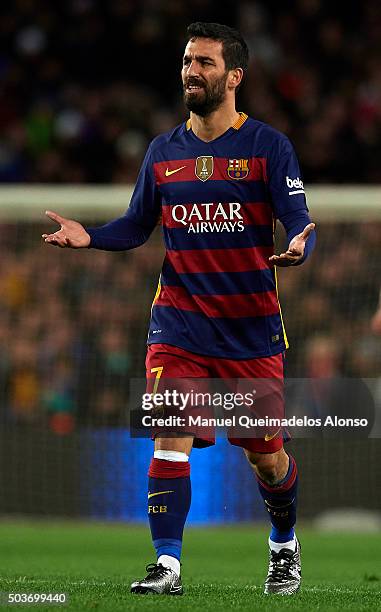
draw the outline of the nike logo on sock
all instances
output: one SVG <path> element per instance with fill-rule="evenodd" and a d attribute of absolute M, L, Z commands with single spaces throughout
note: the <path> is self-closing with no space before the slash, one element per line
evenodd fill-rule
<path fill-rule="evenodd" d="M 152 493 L 148 492 L 148 499 L 153 498 L 151 497 L 159 495 L 163 494 L 172 493 L 175 491 L 173 490 L 169 490 L 165 491 L 157 492 Z"/>

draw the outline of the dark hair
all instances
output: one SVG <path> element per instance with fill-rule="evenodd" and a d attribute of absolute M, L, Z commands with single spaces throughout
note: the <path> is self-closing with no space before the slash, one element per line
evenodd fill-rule
<path fill-rule="evenodd" d="M 216 23 L 200 22 L 196 22 L 189 25 L 187 29 L 188 39 L 196 38 L 196 37 L 213 39 L 222 43 L 222 54 L 225 64 L 226 70 L 230 70 L 241 67 L 244 72 L 248 67 L 249 53 L 247 45 L 241 34 L 237 30 L 225 25 Z"/>

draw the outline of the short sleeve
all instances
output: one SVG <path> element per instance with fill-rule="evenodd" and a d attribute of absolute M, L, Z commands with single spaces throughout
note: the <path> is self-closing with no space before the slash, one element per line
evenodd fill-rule
<path fill-rule="evenodd" d="M 290 212 L 303 210 L 308 212 L 306 201 L 305 192 L 298 161 L 293 147 L 291 143 L 286 137 L 282 135 L 273 144 L 268 161 L 268 169 L 267 173 L 268 185 L 275 215 L 277 219 Z"/>

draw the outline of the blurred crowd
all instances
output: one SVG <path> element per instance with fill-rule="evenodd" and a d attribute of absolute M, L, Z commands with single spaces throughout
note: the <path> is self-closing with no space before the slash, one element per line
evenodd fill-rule
<path fill-rule="evenodd" d="M 128 421 L 129 399 L 130 379 L 144 377 L 145 347 L 150 305 L 154 297 L 163 254 L 160 229 L 156 230 L 149 242 L 143 247 L 127 253 L 110 253 L 92 250 L 62 250 L 37 242 L 43 229 L 35 223 L 0 225 L 0 239 L 3 249 L 0 277 L 0 421 L 4 424 L 47 425 L 58 434 L 69 433 L 80 425 L 125 425 Z M 378 295 L 379 261 L 376 257 L 381 229 L 381 224 L 348 224 L 326 223 L 319 227 L 319 251 L 313 254 L 308 266 L 279 270 L 280 299 L 291 346 L 286 359 L 288 377 L 328 378 L 342 376 L 380 378 L 381 342 L 371 331 L 371 318 L 377 306 Z M 364 275 L 364 260 L 368 270 Z"/>
<path fill-rule="evenodd" d="M 98 251 L 62 251 L 38 242 L 42 228 L 34 225 L 0 225 L 0 239 L 5 247 L 0 274 L 0 402 L 1 420 L 8 423 L 47 424 L 58 433 L 70 433 L 78 422 L 95 424 L 124 424 L 128 422 L 128 407 L 129 381 L 132 376 L 145 377 L 144 361 L 149 309 L 157 287 L 160 245 L 157 240 L 136 252 L 112 254 Z"/>
<path fill-rule="evenodd" d="M 381 6 L 378 0 L 342 4 L 323 0 L 247 1 L 224 3 L 213 0 L 107 0 L 66 0 L 60 3 L 50 3 L 44 0 L 3 0 L 0 10 L 0 182 L 99 183 L 129 183 L 134 181 L 148 143 L 158 133 L 168 130 L 185 119 L 180 82 L 180 70 L 187 25 L 193 21 L 219 21 L 239 28 L 250 46 L 251 61 L 239 102 L 239 108 L 287 133 L 294 143 L 301 161 L 304 177 L 309 182 L 379 182 L 381 178 L 380 154 L 381 150 Z"/>
<path fill-rule="evenodd" d="M 327 222 L 319 224 L 318 237 L 319 243 L 306 265 L 278 272 L 281 303 L 285 314 L 286 326 L 292 348 L 288 356 L 288 375 L 293 376 L 321 377 L 336 376 L 355 376 L 373 378 L 381 375 L 381 337 L 375 335 L 372 325 L 372 318 L 377 309 L 379 295 L 381 222 L 349 223 Z"/>

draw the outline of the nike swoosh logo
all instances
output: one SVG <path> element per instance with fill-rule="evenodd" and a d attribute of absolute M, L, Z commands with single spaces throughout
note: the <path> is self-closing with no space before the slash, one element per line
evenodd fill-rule
<path fill-rule="evenodd" d="M 186 168 L 186 166 L 182 166 L 182 167 L 174 169 L 175 170 L 170 170 L 167 168 L 166 167 L 165 176 L 168 177 L 175 173 L 180 171 L 181 170 Z"/>
<path fill-rule="evenodd" d="M 152 498 L 151 497 L 163 494 L 172 493 L 175 491 L 173 490 L 167 490 L 169 491 L 164 491 L 152 493 L 148 493 L 148 499 Z"/>
<path fill-rule="evenodd" d="M 265 434 L 264 439 L 266 442 L 270 441 L 276 437 L 279 432 L 280 432 L 281 428 L 279 428 L 273 435 Z"/>

